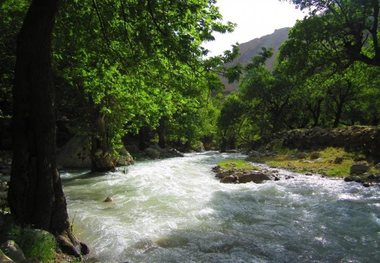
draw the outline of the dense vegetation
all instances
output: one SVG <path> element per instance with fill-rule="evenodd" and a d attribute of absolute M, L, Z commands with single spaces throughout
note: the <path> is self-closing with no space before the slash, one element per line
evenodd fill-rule
<path fill-rule="evenodd" d="M 226 52 L 225 56 L 204 60 L 207 51 L 202 47 L 202 43 L 213 39 L 213 32 L 225 32 L 233 30 L 233 23 L 223 23 L 214 1 L 195 0 L 191 1 L 89 1 L 50 1 L 46 0 L 18 1 L 6 0 L 1 3 L 1 48 L 1 118 L 13 117 L 13 161 L 8 199 L 12 215 L 18 224 L 47 230 L 54 234 L 63 251 L 77 256 L 88 253 L 87 247 L 72 235 L 68 218 L 65 201 L 55 159 L 56 145 L 55 125 L 65 123 L 66 135 L 83 134 L 91 138 L 91 158 L 93 171 L 106 171 L 114 169 L 115 162 L 124 134 L 137 134 L 141 145 L 157 142 L 162 148 L 169 142 L 184 145 L 189 148 L 202 139 L 212 140 L 216 132 L 217 111 L 213 103 L 216 94 L 223 89 L 216 75 L 222 73 L 223 64 L 232 58 L 236 51 Z"/>
<path fill-rule="evenodd" d="M 264 63 L 272 55 L 271 50 L 263 49 L 260 55 L 254 58 L 250 64 L 245 67 L 241 76 L 239 90 L 225 99 L 219 120 L 219 128 L 224 146 L 232 148 L 240 144 L 247 144 L 264 137 L 269 137 L 274 133 L 295 128 L 326 127 L 332 127 L 354 125 L 379 125 L 380 117 L 379 63 L 378 28 L 379 5 L 378 1 L 297 1 L 292 2 L 302 9 L 309 9 L 309 15 L 295 25 L 290 31 L 289 38 L 281 47 L 275 68 L 271 71 L 266 68 Z"/>
<path fill-rule="evenodd" d="M 329 1 L 307 0 L 290 0 L 299 8 L 309 10 L 309 15 L 292 28 L 288 39 L 282 46 L 274 68 L 269 70 L 264 64 L 272 55 L 272 51 L 266 48 L 247 65 L 228 68 L 224 66 L 238 54 L 236 47 L 220 56 L 207 58 L 207 50 L 202 47 L 203 43 L 213 40 L 213 32 L 228 32 L 233 30 L 234 24 L 223 22 L 214 0 L 173 1 L 129 0 L 104 1 L 90 0 L 81 1 L 5 0 L 0 5 L 0 119 L 13 117 L 14 123 L 13 148 L 14 156 L 9 198 L 12 213 L 20 224 L 38 227 L 52 232 L 69 252 L 78 255 L 82 253 L 69 246 L 81 244 L 70 233 L 65 201 L 55 162 L 56 142 L 61 146 L 73 135 L 80 134 L 91 138 L 92 171 L 108 171 L 113 169 L 120 149 L 126 141 L 137 138 L 139 147 L 143 149 L 154 143 L 163 148 L 171 146 L 189 150 L 202 143 L 225 150 L 250 145 L 256 141 L 278 132 L 296 128 L 323 127 L 335 127 L 349 125 L 378 125 L 380 121 L 380 91 L 378 87 L 380 79 L 379 1 L 333 0 Z M 237 91 L 224 97 L 220 75 L 232 80 L 240 79 L 240 85 Z M 55 129 L 57 125 L 60 136 L 56 141 Z"/>

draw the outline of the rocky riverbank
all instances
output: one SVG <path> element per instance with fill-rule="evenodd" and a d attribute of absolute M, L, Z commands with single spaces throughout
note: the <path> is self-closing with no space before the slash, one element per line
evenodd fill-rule
<path fill-rule="evenodd" d="M 339 177 L 348 182 L 356 181 L 366 187 L 380 185 L 380 163 L 367 159 L 365 155 L 359 153 L 349 152 L 342 148 L 327 147 L 318 151 L 314 150 L 310 151 L 303 151 L 292 149 L 282 148 L 275 151 L 267 151 L 263 153 L 256 151 L 249 152 L 247 160 L 252 162 L 263 163 L 271 167 L 284 169 L 305 174 L 318 174 L 329 177 Z"/>
<path fill-rule="evenodd" d="M 215 167 L 211 170 L 215 173 L 215 177 L 219 179 L 221 183 L 246 183 L 250 182 L 257 183 L 262 183 L 269 180 L 276 180 L 274 181 L 280 180 L 276 172 L 260 168 L 250 164 L 250 163 L 240 160 L 226 160 L 221 162 Z"/>
<path fill-rule="evenodd" d="M 341 148 L 348 152 L 360 153 L 365 156 L 365 158 L 376 162 L 380 162 L 380 127 L 376 126 L 347 126 L 349 127 L 331 128 L 323 128 L 317 127 L 310 129 L 299 129 L 291 130 L 274 134 L 270 137 L 264 138 L 256 143 L 253 148 L 262 152 L 266 150 L 276 150 L 276 148 L 283 148 L 296 149 L 300 151 L 317 151 L 328 147 Z"/>

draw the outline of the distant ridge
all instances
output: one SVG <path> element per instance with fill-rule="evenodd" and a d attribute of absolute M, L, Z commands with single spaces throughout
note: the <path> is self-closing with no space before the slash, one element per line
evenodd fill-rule
<path fill-rule="evenodd" d="M 277 29 L 271 34 L 258 38 L 256 38 L 248 42 L 239 45 L 240 51 L 240 56 L 236 58 L 233 62 L 232 62 L 227 65 L 235 65 L 239 63 L 243 65 L 243 66 L 248 64 L 254 56 L 258 55 L 261 51 L 263 47 L 272 48 L 274 52 L 273 56 L 267 60 L 266 64 L 269 69 L 272 69 L 274 64 L 275 59 L 277 56 L 279 48 L 283 42 L 284 42 L 288 39 L 288 35 L 290 28 L 280 28 L 282 29 Z M 230 92 L 234 90 L 238 87 L 238 83 L 236 82 L 229 84 L 226 79 L 222 78 L 222 81 L 225 86 L 226 92 Z"/>

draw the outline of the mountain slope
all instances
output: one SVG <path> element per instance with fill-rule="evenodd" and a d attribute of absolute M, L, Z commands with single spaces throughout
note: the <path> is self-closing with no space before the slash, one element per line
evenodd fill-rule
<path fill-rule="evenodd" d="M 260 38 L 257 38 L 245 43 L 239 45 L 240 51 L 240 56 L 233 61 L 229 65 L 233 66 L 239 63 L 243 65 L 243 66 L 248 64 L 254 56 L 258 55 L 261 51 L 263 47 L 272 48 L 274 53 L 272 57 L 267 60 L 266 64 L 270 70 L 272 69 L 274 64 L 275 59 L 277 56 L 279 48 L 283 42 L 287 40 L 290 28 L 284 28 L 275 30 L 273 34 L 266 35 Z M 228 83 L 228 81 L 224 78 L 222 78 L 222 81 L 225 86 L 226 92 L 230 92 L 234 90 L 239 86 L 237 82 L 232 83 Z"/>

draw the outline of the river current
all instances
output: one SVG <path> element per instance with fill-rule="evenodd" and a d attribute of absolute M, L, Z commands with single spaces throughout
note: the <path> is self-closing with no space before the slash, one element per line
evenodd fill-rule
<path fill-rule="evenodd" d="M 380 262 L 380 187 L 365 188 L 356 183 L 346 183 L 341 180 L 328 179 L 317 176 L 308 176 L 279 170 L 281 181 L 269 181 L 262 184 L 221 184 L 210 170 L 220 159 L 242 157 L 237 154 L 223 154 L 212 152 L 197 154 L 188 154 L 184 157 L 161 160 L 139 162 L 123 171 L 89 176 L 84 172 L 67 172 L 62 174 L 69 211 L 77 236 L 91 247 L 88 262 L 120 262 L 306 262 Z M 113 202 L 102 202 L 108 196 L 112 196 Z M 286 180 L 285 176 L 293 176 L 293 179 Z"/>

